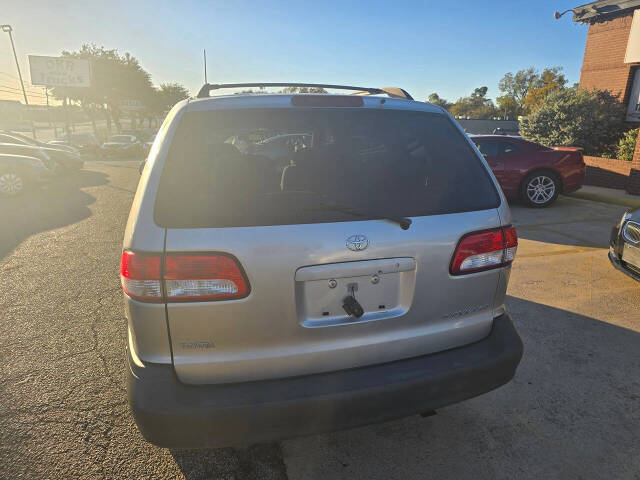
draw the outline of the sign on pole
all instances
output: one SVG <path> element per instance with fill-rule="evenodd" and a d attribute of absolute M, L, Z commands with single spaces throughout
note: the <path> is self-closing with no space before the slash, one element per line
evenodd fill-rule
<path fill-rule="evenodd" d="M 91 84 L 91 69 L 89 60 L 64 57 L 58 57 L 40 56 L 28 55 L 31 80 L 31 85 L 40 85 L 50 87 L 89 87 Z"/>
<path fill-rule="evenodd" d="M 144 109 L 142 102 L 138 100 L 134 99 L 124 99 L 120 101 L 120 109 L 124 111 L 130 111 L 128 112 L 136 111 L 140 111 Z"/>

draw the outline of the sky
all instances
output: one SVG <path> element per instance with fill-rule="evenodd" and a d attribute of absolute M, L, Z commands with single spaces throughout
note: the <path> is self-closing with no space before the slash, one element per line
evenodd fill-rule
<path fill-rule="evenodd" d="M 34 103 L 45 103 L 41 87 L 30 87 L 27 54 L 58 56 L 64 50 L 76 50 L 85 42 L 132 54 L 151 75 L 153 83 L 180 82 L 195 94 L 204 82 L 202 51 L 207 50 L 209 83 L 224 82 L 284 81 L 403 87 L 417 99 L 425 100 L 432 91 L 450 100 L 468 95 L 477 87 L 487 85 L 489 99 L 499 96 L 498 83 L 505 73 L 529 67 L 562 66 L 570 84 L 578 82 L 588 26 L 571 22 L 571 11 L 556 22 L 553 17 L 554 10 L 563 11 L 584 2 L 580 0 L 483 0 L 381 2 L 317 1 L 313 2 L 195 1 L 113 1 L 0 0 L 0 24 L 12 24 L 19 63 Z M 0 32 L 0 98 L 19 98 L 17 72 L 7 33 Z"/>

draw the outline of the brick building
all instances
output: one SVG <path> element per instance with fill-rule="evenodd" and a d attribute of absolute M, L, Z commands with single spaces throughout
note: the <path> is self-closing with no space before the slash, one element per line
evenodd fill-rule
<path fill-rule="evenodd" d="M 573 8 L 573 21 L 589 25 L 580 79 L 580 86 L 587 89 L 608 90 L 618 95 L 627 108 L 626 120 L 630 127 L 640 127 L 640 0 L 601 0 Z M 633 162 L 614 162 L 587 157 L 588 171 L 587 182 L 607 186 L 624 187 L 631 193 L 640 195 L 640 136 L 638 137 Z"/>

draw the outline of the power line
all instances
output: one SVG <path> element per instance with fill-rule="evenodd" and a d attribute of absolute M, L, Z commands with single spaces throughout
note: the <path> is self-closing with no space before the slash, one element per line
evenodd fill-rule
<path fill-rule="evenodd" d="M 22 89 L 20 88 L 13 87 L 9 85 L 1 85 L 0 83 L 0 87 L 6 88 L 19 91 L 22 92 Z M 27 91 L 35 92 L 39 94 L 43 92 L 42 91 L 34 87 L 35 88 L 26 88 Z"/>
<path fill-rule="evenodd" d="M 20 96 L 21 92 L 17 92 L 13 91 L 5 90 L 0 89 L 0 93 L 10 94 L 12 95 L 16 95 Z M 28 93 L 27 92 L 27 96 L 31 98 L 39 98 L 44 99 L 47 98 L 43 95 L 36 95 Z"/>
<path fill-rule="evenodd" d="M 22 91 L 21 88 L 14 87 L 9 85 L 0 84 L 0 87 L 7 88 L 9 89 Z M 36 89 L 26 89 L 32 91 L 39 93 L 43 93 L 40 90 Z"/>
<path fill-rule="evenodd" d="M 14 75 L 7 73 L 9 72 L 4 72 L 0 71 L 0 75 L 1 74 L 14 79 L 17 80 L 19 80 L 19 78 Z M 25 87 L 26 90 L 32 90 L 40 88 L 47 88 L 43 86 L 41 87 L 32 85 L 34 84 L 29 84 L 32 86 L 28 87 Z"/>
<path fill-rule="evenodd" d="M 7 89 L 4 86 L 0 85 L 0 89 L 4 89 L 5 93 L 22 93 L 22 91 L 21 90 L 11 89 Z M 27 92 L 29 96 L 39 97 L 46 98 L 46 95 L 38 93 L 33 93 Z"/>

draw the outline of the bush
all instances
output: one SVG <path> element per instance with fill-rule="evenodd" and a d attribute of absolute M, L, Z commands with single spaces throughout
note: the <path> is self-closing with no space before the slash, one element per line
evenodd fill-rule
<path fill-rule="evenodd" d="M 617 159 L 627 161 L 632 161 L 637 140 L 638 136 L 639 128 L 634 128 L 625 132 L 622 138 L 619 142 L 617 154 Z"/>
<path fill-rule="evenodd" d="M 625 110 L 621 102 L 609 92 L 596 90 L 589 91 L 576 87 L 550 93 L 535 112 L 523 119 L 520 125 L 520 131 L 525 139 L 549 146 L 570 146 L 583 147 L 585 155 L 599 155 L 606 153 L 617 155 L 617 144 L 625 128 L 623 122 Z"/>

